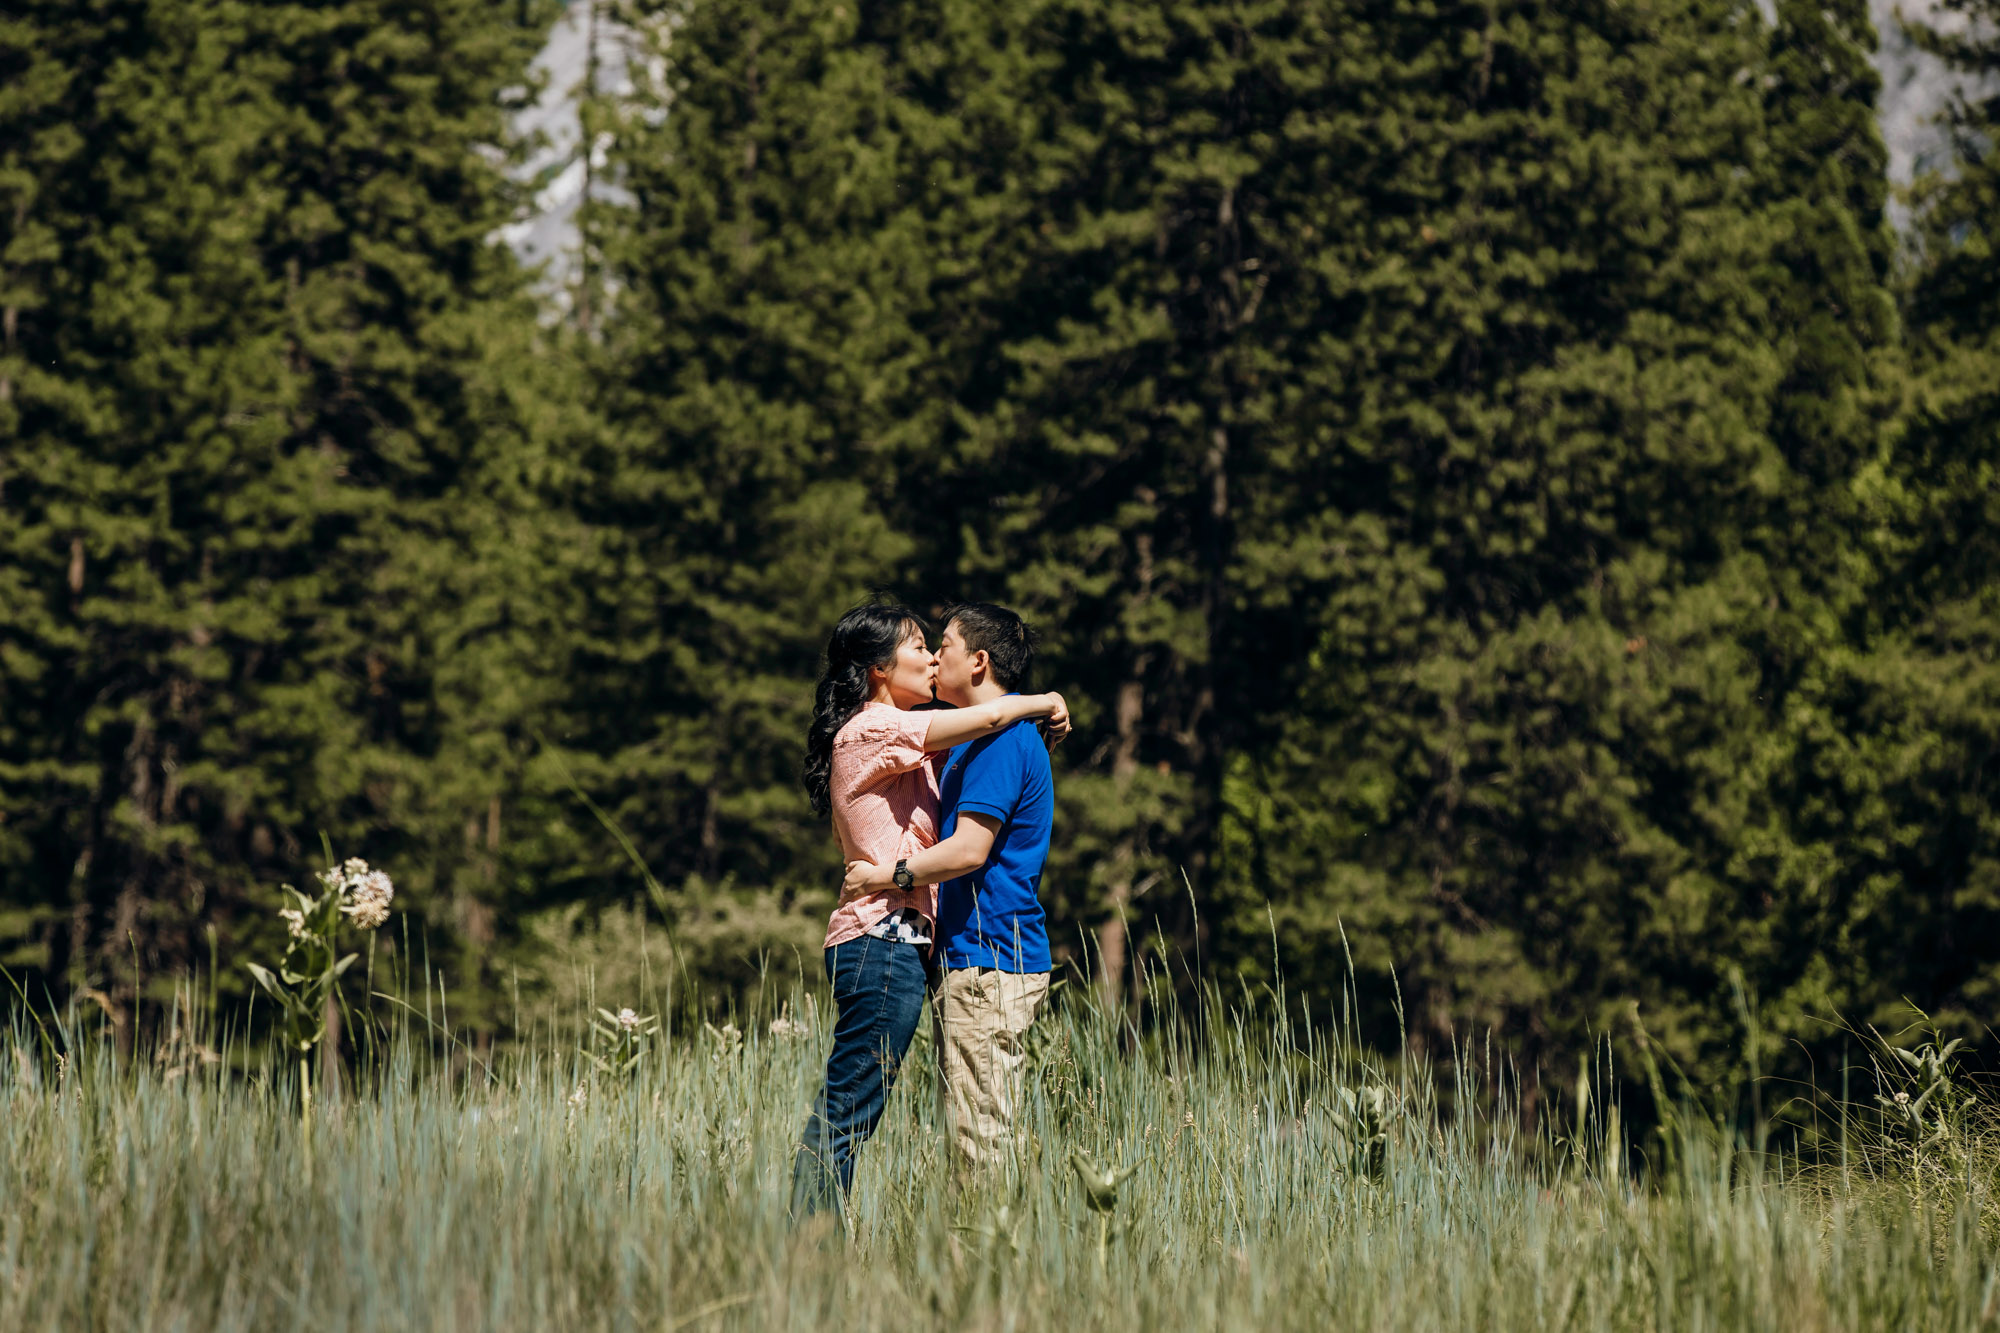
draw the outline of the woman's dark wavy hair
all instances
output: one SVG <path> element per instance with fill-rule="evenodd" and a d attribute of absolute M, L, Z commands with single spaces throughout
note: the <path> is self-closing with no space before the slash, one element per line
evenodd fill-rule
<path fill-rule="evenodd" d="M 868 668 L 888 665 L 912 630 L 928 634 L 925 620 L 903 605 L 877 602 L 850 610 L 836 624 L 827 642 L 823 671 L 815 690 L 814 714 L 808 731 L 802 780 L 815 814 L 823 819 L 830 815 L 831 758 L 834 739 L 842 727 L 859 711 L 869 696 Z"/>

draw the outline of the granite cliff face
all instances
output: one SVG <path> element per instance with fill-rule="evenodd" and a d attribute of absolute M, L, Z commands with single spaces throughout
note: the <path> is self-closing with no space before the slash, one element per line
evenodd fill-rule
<path fill-rule="evenodd" d="M 498 234 L 528 264 L 544 265 L 543 285 L 558 311 L 567 313 L 580 262 L 577 213 L 586 198 L 615 202 L 625 198 L 605 172 L 608 143 L 601 133 L 596 143 L 584 144 L 580 105 L 591 94 L 615 99 L 632 93 L 631 33 L 607 18 L 602 0 L 574 0 L 554 26 L 533 66 L 542 83 L 536 102 L 515 118 L 518 133 L 539 140 L 515 175 L 535 190 L 528 213 Z"/>
<path fill-rule="evenodd" d="M 1937 118 L 1958 86 L 1958 77 L 1936 58 L 1913 45 L 1901 19 L 1949 30 L 1963 27 L 1962 16 L 1941 11 L 1935 0 L 1869 0 L 1879 42 L 1874 64 L 1884 80 L 1878 103 L 1878 119 L 1889 154 L 1889 175 L 1895 185 L 1907 185 L 1916 175 L 1945 166 L 1950 146 Z M 1891 216 L 1900 226 L 1904 220 L 1901 206 L 1892 205 Z"/>
<path fill-rule="evenodd" d="M 535 65 L 546 80 L 538 100 L 515 123 L 524 134 L 539 133 L 544 142 L 520 171 L 521 179 L 537 187 L 530 213 L 500 234 L 526 262 L 547 265 L 545 283 L 559 310 L 569 308 L 569 289 L 579 265 L 576 214 L 585 197 L 618 200 L 621 192 L 603 175 L 605 143 L 584 146 L 578 106 L 589 89 L 613 99 L 632 90 L 633 35 L 606 17 L 604 0 L 573 0 L 555 26 Z M 1945 162 L 1949 146 L 1936 120 L 1957 85 L 1954 74 L 1910 41 L 1898 13 L 1915 22 L 1953 27 L 1963 20 L 1941 11 L 1935 0 L 1871 0 L 1871 12 L 1880 40 L 1874 63 L 1884 79 L 1877 113 L 1888 150 L 1891 180 L 1899 186 Z M 1900 227 L 1905 220 L 1903 208 L 1892 204 L 1891 217 Z"/>

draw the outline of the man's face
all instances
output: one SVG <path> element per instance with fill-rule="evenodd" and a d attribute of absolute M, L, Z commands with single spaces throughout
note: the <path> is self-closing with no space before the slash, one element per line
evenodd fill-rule
<path fill-rule="evenodd" d="M 956 706 L 965 706 L 971 702 L 970 691 L 972 683 L 973 655 L 967 651 L 955 621 L 946 625 L 936 657 L 937 663 L 936 688 L 938 699 Z"/>

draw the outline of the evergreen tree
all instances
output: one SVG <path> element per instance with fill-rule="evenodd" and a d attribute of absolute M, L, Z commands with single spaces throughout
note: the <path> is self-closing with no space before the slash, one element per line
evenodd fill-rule
<path fill-rule="evenodd" d="M 85 57 L 103 35 L 103 15 L 88 11 L 68 13 L 53 7 L 15 9 L 0 18 L 0 239 L 0 444 L 0 513 L 12 518 L 8 489 L 14 468 L 8 461 L 20 436 L 22 400 L 63 389 L 60 380 L 44 375 L 49 363 L 27 353 L 24 320 L 29 338 L 61 281 L 62 228 L 74 225 L 48 197 L 74 167 L 86 144 L 74 126 L 79 78 L 91 73 Z M 0 963 L 19 970 L 46 956 L 40 945 L 60 912 L 61 896 L 28 870 L 34 858 L 33 825 L 12 789 L 0 809 Z M 45 762 L 36 732 L 52 722 L 28 704 L 25 688 L 12 683 L 43 670 L 35 656 L 23 650 L 18 630 L 0 641 L 0 669 L 9 684 L 0 726 L 0 780 L 33 781 L 32 770 Z M 36 598 L 35 574 L 9 550 L 0 563 L 0 607 L 13 608 L 9 622 L 27 621 Z M 35 615 L 36 634 L 45 634 L 55 626 Z"/>
<path fill-rule="evenodd" d="M 1289 486 L 1272 492 L 1267 565 L 1319 638 L 1289 679 L 1297 712 L 1237 761 L 1227 881 L 1240 885 L 1237 955 L 1254 961 L 1268 897 L 1290 979 L 1332 994 L 1350 942 L 1367 992 L 1387 996 L 1394 967 L 1416 1040 L 1490 1027 L 1528 1055 L 1641 1023 L 1691 1070 L 1714 1071 L 1736 1051 L 1730 968 L 1758 969 L 1794 905 L 1779 899 L 1798 836 L 1765 780 L 1788 760 L 1786 638 L 1826 614 L 1825 586 L 1851 554 L 1837 532 L 1814 551 L 1813 506 L 1851 481 L 1859 427 L 1824 441 L 1803 407 L 1818 394 L 1852 418 L 1857 356 L 1884 336 L 1867 156 L 1880 150 L 1846 110 L 1822 136 L 1859 143 L 1858 184 L 1833 163 L 1821 179 L 1769 159 L 1811 135 L 1765 99 L 1814 98 L 1767 61 L 1766 28 L 1731 3 L 1640 11 L 1589 5 L 1455 7 L 1419 17 L 1375 10 L 1355 46 L 1384 54 L 1365 91 L 1327 117 L 1325 140 L 1373 170 L 1321 159 L 1299 177 L 1346 180 L 1368 196 L 1359 218 L 1312 216 L 1305 204 L 1286 232 L 1326 237 L 1307 269 L 1323 277 L 1320 335 L 1279 360 L 1302 367 Z M 1823 257 L 1831 275 L 1789 264 L 1824 231 L 1851 243 Z M 1821 45 L 1849 59 L 1838 32 Z"/>
<path fill-rule="evenodd" d="M 1339 87 L 1324 74 L 1345 14 L 1330 5 L 1178 3 L 1144 9 L 1089 0 L 1014 5 L 964 29 L 965 67 L 1010 98 L 967 98 L 960 171 L 981 183 L 946 235 L 978 266 L 981 281 L 951 293 L 949 332 L 956 402 L 933 469 L 905 473 L 902 506 L 917 513 L 936 495 L 949 502 L 929 531 L 937 595 L 977 595 L 1015 604 L 1046 632 L 1045 681 L 1072 693 L 1080 726 L 1058 784 L 1062 835 L 1041 890 L 1057 919 L 1056 951 L 1096 970 L 1108 998 L 1119 997 L 1133 973 L 1133 930 L 1158 928 L 1192 954 L 1200 916 L 1187 887 L 1208 895 L 1226 755 L 1267 704 L 1272 665 L 1295 639 L 1246 593 L 1241 514 L 1269 487 L 1284 488 L 1284 384 L 1266 324 L 1310 320 L 1297 306 L 1299 244 L 1274 214 L 1295 121 L 1318 114 Z M 1352 206 L 1353 193 L 1335 176 L 1317 183 L 1334 212 Z"/>
<path fill-rule="evenodd" d="M 1827 922 L 1809 910 L 1837 830 L 1806 769 L 1865 603 L 1863 473 L 1885 412 L 1875 361 L 1889 335 L 1865 22 L 1850 14 L 1788 14 L 1774 34 L 1734 4 L 1651 11 L 1180 4 L 1146 10 L 1084 0 L 822 16 L 774 2 L 728 23 L 690 11 L 675 29 L 673 112 L 627 140 L 640 206 L 620 220 L 632 334 L 612 333 L 619 466 L 675 480 L 663 515 L 602 508 L 597 521 L 649 551 L 638 604 L 678 608 L 729 585 L 722 625 L 769 605 L 808 629 L 766 677 L 775 698 L 842 596 L 804 571 L 787 506 L 857 475 L 862 489 L 821 539 L 818 574 L 877 544 L 878 513 L 916 556 L 883 581 L 932 605 L 970 594 L 1013 602 L 1048 631 L 1043 682 L 1071 691 L 1083 729 L 1064 757 L 1062 833 L 1043 896 L 1115 993 L 1129 970 L 1128 924 L 1196 954 L 1198 921 L 1222 927 L 1207 951 L 1258 972 L 1275 925 L 1288 978 L 1330 995 L 1346 963 L 1336 924 L 1345 918 L 1374 993 L 1403 965 L 1420 1040 L 1471 1019 L 1534 1044 L 1629 1020 L 1629 1006 L 1690 1065 L 1736 1048 L 1728 976 L 1786 995 L 1824 994 Z M 678 808 L 651 846 L 696 887 L 734 844 L 727 792 L 762 789 L 787 802 L 793 720 L 744 751 L 718 685 L 679 693 L 695 741 L 624 770 L 670 777 Z M 611 635 L 597 677 L 657 690 L 686 614 L 658 636 Z M 812 868 L 818 831 L 765 816 L 746 878 L 775 885 Z M 701 791 L 703 753 L 766 755 L 767 774 Z M 764 650 L 700 630 L 698 660 L 764 661 Z M 726 514 L 702 512 L 703 485 L 755 467 Z"/>
<path fill-rule="evenodd" d="M 544 369 L 521 273 L 487 238 L 513 205 L 490 146 L 503 143 L 501 90 L 520 80 L 537 34 L 518 3 L 248 5 L 227 0 L 91 0 L 89 4 L 16 6 L 5 59 L 39 61 L 9 116 L 4 490 L 0 766 L 8 894 L 60 910 L 44 939 L 49 973 L 101 991 L 126 1034 L 137 998 L 206 954 L 202 931 L 262 928 L 242 912 L 260 888 L 307 872 L 324 830 L 339 850 L 388 864 L 422 922 L 479 936 L 492 918 L 501 798 L 515 781 L 523 722 L 543 691 L 529 665 L 546 634 L 536 493 L 549 483 L 562 380 Z"/>
<path fill-rule="evenodd" d="M 1765 188 L 1757 222 L 1771 249 L 1756 284 L 1765 305 L 1765 337 L 1782 366 L 1769 419 L 1773 442 L 1784 457 L 1788 480 L 1753 537 L 1772 571 L 1772 600 L 1744 627 L 1774 731 L 1747 777 L 1761 798 L 1737 841 L 1729 874 L 1742 885 L 1732 901 L 1743 932 L 1733 957 L 1768 1007 L 1763 1028 L 1774 1046 L 1824 1047 L 1836 1015 L 1850 1016 L 1871 991 L 1910 980 L 1899 959 L 1855 954 L 1850 912 L 1871 910 L 1855 853 L 1865 838 L 1874 775 L 1857 760 L 1859 669 L 1879 633 L 1883 540 L 1895 508 L 1882 473 L 1904 384 L 1902 351 L 1890 282 L 1892 240 L 1885 217 L 1887 156 L 1873 117 L 1880 81 L 1867 59 L 1876 39 L 1864 5 L 1780 4 L 1766 64 Z"/>
<path fill-rule="evenodd" d="M 98 989 L 127 1033 L 145 985 L 260 924 L 259 887 L 305 873 L 319 834 L 390 867 L 455 977 L 470 982 L 531 909 L 635 898 L 645 881 L 570 786 L 572 776 L 654 870 L 679 963 L 712 982 L 747 982 L 756 953 L 812 956 L 839 866 L 796 778 L 818 646 L 838 612 L 878 588 L 932 610 L 965 596 L 1012 603 L 1045 632 L 1040 684 L 1068 692 L 1081 728 L 1059 757 L 1059 839 L 1044 887 L 1059 947 L 1127 1004 L 1145 944 L 1173 960 L 1334 997 L 1353 959 L 1374 1038 L 1393 1039 L 1390 996 L 1419 1045 L 1487 1026 L 1530 1057 L 1639 1027 L 1700 1077 L 1738 1058 L 1738 978 L 1775 1037 L 1815 1040 L 1820 1016 L 1891 1018 L 1904 995 L 1962 1025 L 1995 991 L 1993 580 L 2000 301 L 1992 258 L 1997 102 L 1960 104 L 1961 169 L 1920 200 L 1923 256 L 1898 344 L 1864 9 L 1781 0 L 1768 26 L 1743 2 L 1392 5 L 1373 0 L 1050 0 L 630 5 L 639 94 L 588 106 L 587 270 L 570 324 L 546 327 L 494 231 L 514 216 L 502 115 L 546 13 L 470 0 L 253 5 L 233 0 L 27 0 L 0 23 L 0 938 L 54 978 Z M 2000 64 L 1978 36 L 1935 41 L 1974 71 Z M 453 996 L 454 1015 L 483 1020 L 476 983 Z"/>
<path fill-rule="evenodd" d="M 1905 420 L 1884 470 L 1883 492 L 1893 503 L 1876 603 L 1878 639 L 1843 680 L 1850 858 L 1840 923 L 1848 1012 L 1893 1030 L 1921 1014 L 1975 1041 L 1987 1032 L 2000 978 L 1990 941 L 2000 924 L 2000 666 L 2000 469 L 2000 179 L 2000 7 L 1974 0 L 1947 7 L 1967 21 L 1954 32 L 1919 30 L 1912 35 L 1949 62 L 1964 82 L 1946 117 L 1957 154 L 1948 169 L 1919 182 L 1915 195 L 1916 267 L 1906 303 L 1914 378 Z"/>
<path fill-rule="evenodd" d="M 593 479 L 578 501 L 595 538 L 575 592 L 588 632 L 563 669 L 574 686 L 561 739 L 580 779 L 626 831 L 671 895 L 656 904 L 675 925 L 684 961 L 737 980 L 759 950 L 814 957 L 840 871 L 829 829 L 812 817 L 798 778 L 817 655 L 837 615 L 875 589 L 910 593 L 919 515 L 884 511 L 885 479 L 933 428 L 948 402 L 926 388 L 935 359 L 918 327 L 933 274 L 925 208 L 904 190 L 920 179 L 931 125 L 886 76 L 884 53 L 927 13 L 761 0 L 741 5 L 674 4 L 634 22 L 657 41 L 665 82 L 625 109 L 611 162 L 631 204 L 594 208 L 587 224 L 615 291 L 596 364 L 604 432 L 586 462 Z M 579 825 L 553 893 L 597 899 L 635 892 L 637 880 L 598 830 Z"/>

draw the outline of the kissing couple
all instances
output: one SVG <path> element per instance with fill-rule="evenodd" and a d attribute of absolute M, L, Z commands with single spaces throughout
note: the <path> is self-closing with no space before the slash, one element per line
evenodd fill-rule
<path fill-rule="evenodd" d="M 1013 1148 L 1027 1031 L 1048 998 L 1052 962 L 1038 888 L 1050 843 L 1054 808 L 1052 770 L 1039 726 L 1053 744 L 1071 729 L 1060 694 L 1021 694 L 1033 664 L 1035 635 L 1016 613 L 994 605 L 968 602 L 948 610 L 935 652 L 924 620 L 904 606 L 871 603 L 844 614 L 830 634 L 807 741 L 803 777 L 815 814 L 830 821 L 848 869 L 825 939 L 825 961 L 836 1009 L 832 1049 L 795 1158 L 791 1203 L 794 1218 L 841 1208 L 852 1181 L 856 1153 L 878 1125 L 929 995 L 943 1104 L 956 1164 L 975 1167 L 1004 1161 Z"/>

